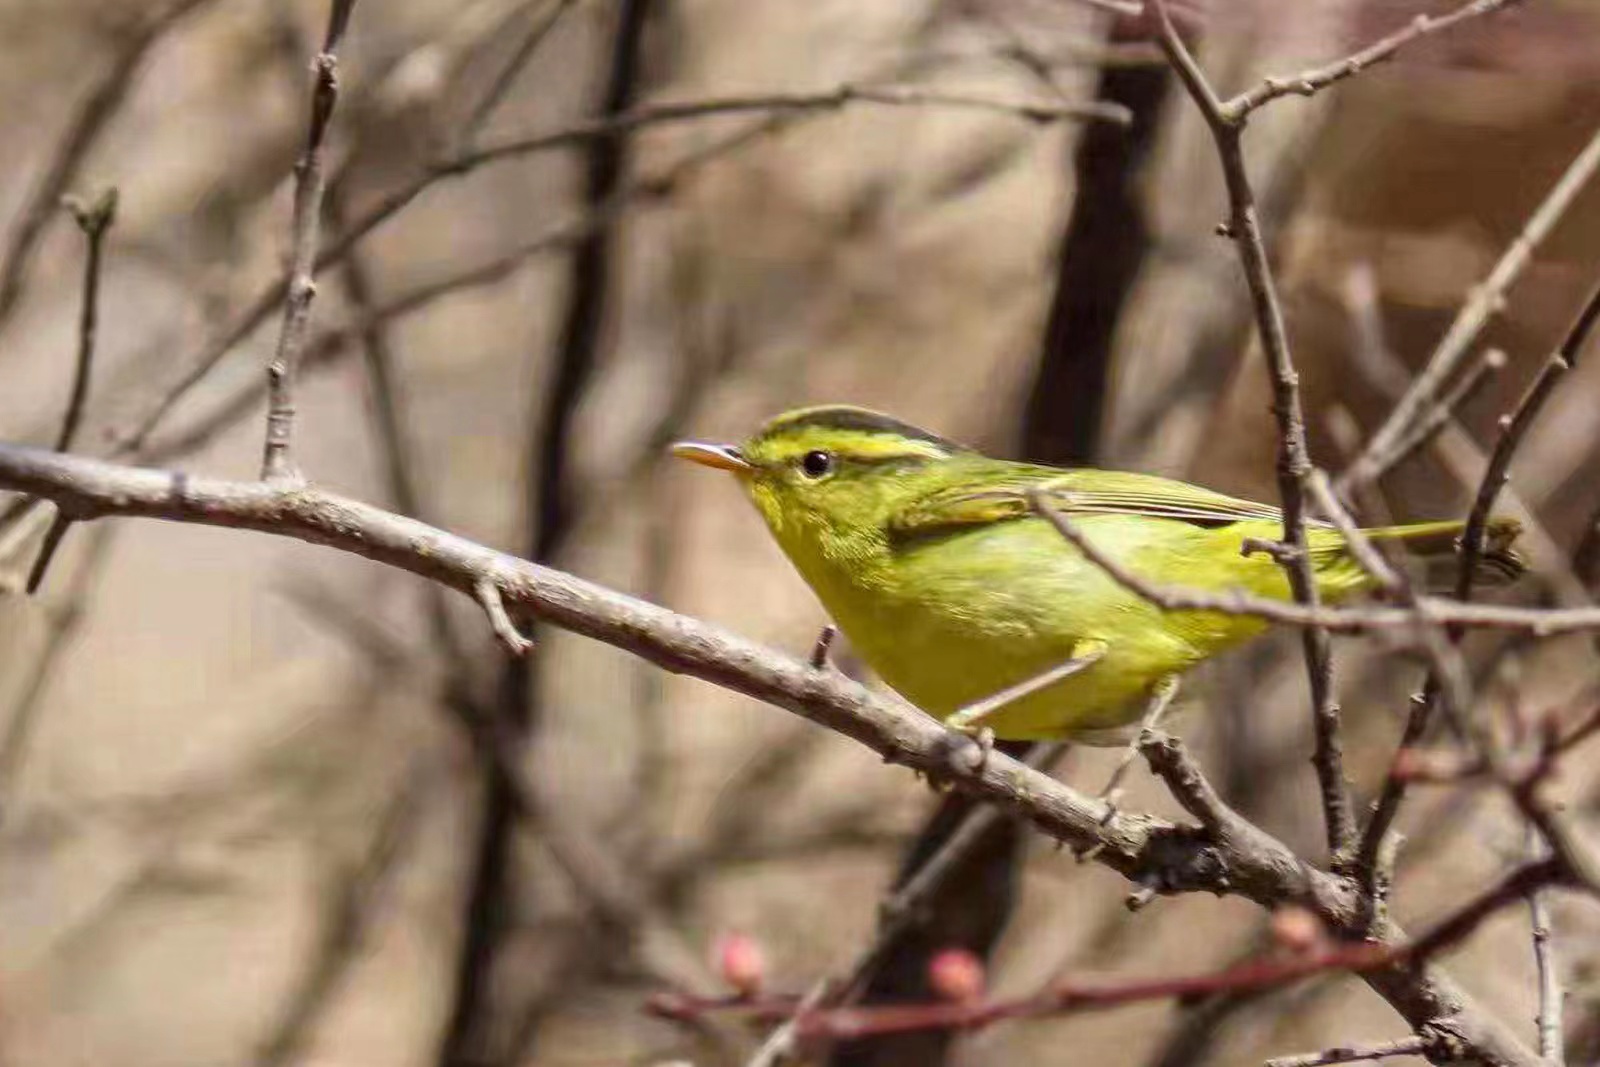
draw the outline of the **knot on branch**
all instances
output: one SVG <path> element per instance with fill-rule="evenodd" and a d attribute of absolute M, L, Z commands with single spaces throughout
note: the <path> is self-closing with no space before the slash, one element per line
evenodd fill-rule
<path fill-rule="evenodd" d="M 1190 892 L 1207 892 L 1221 896 L 1233 890 L 1233 880 L 1228 862 L 1209 829 L 1197 827 L 1163 827 L 1154 831 L 1141 853 L 1139 868 L 1128 875 L 1140 885 L 1140 906 L 1148 902 L 1150 894 L 1169 895 Z"/>

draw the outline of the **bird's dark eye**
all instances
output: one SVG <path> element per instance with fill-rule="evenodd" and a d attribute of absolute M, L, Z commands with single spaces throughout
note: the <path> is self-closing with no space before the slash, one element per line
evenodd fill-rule
<path fill-rule="evenodd" d="M 833 469 L 834 458 L 830 452 L 819 450 L 813 450 L 805 454 L 801 460 L 801 468 L 805 475 L 812 478 L 819 478 L 827 474 Z"/>

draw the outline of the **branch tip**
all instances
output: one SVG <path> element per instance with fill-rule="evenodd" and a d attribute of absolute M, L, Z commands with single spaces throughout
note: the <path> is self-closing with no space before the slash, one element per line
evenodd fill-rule
<path fill-rule="evenodd" d="M 513 656 L 523 656 L 533 648 L 534 642 L 519 632 L 509 615 L 498 583 L 488 575 L 478 579 L 474 586 L 474 597 L 487 615 L 492 630 L 499 641 Z"/>

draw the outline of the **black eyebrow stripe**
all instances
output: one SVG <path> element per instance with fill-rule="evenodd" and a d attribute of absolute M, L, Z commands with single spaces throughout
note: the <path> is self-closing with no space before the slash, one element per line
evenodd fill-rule
<path fill-rule="evenodd" d="M 888 416 L 860 409 L 844 407 L 827 407 L 813 410 L 769 424 L 761 435 L 761 439 L 768 439 L 777 434 L 803 428 L 813 428 L 872 433 L 889 433 L 909 439 L 933 444 L 950 453 L 971 451 L 959 443 Z"/>

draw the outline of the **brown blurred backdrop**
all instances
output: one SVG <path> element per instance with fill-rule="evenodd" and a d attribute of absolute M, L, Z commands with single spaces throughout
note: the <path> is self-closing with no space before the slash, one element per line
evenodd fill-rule
<path fill-rule="evenodd" d="M 1271 500 L 1273 429 L 1234 250 L 1212 232 L 1225 210 L 1211 143 L 1150 47 L 1094 7 L 1055 0 L 877 0 L 870 4 L 731 0 L 364 0 L 344 48 L 328 234 L 456 148 L 501 70 L 517 72 L 476 142 L 556 128 L 636 102 L 889 83 L 1017 99 L 1121 101 L 1135 111 L 1130 129 L 937 107 L 850 107 L 764 120 L 723 116 L 492 165 L 435 183 L 323 277 L 312 326 L 321 336 L 404 294 L 490 262 L 503 268 L 323 351 L 302 389 L 300 460 L 314 479 L 803 654 L 825 617 L 729 484 L 660 461 L 673 436 L 737 437 L 774 412 L 818 400 L 866 404 L 1000 453 L 1140 468 Z M 0 1063 L 31 1065 L 719 1063 L 726 1054 L 641 1009 L 674 972 L 651 940 L 663 927 L 699 951 L 730 929 L 757 937 L 785 989 L 834 969 L 872 928 L 877 898 L 937 797 L 850 743 L 722 690 L 662 674 L 609 648 L 543 629 L 531 661 L 508 665 L 475 611 L 398 574 L 302 545 L 196 528 L 130 523 L 75 531 L 42 596 L 0 598 Z M 1436 37 L 1329 93 L 1262 111 L 1246 141 L 1283 287 L 1319 464 L 1339 469 L 1600 121 L 1600 12 L 1581 0 L 1548 0 Z M 304 134 L 307 60 L 327 13 L 320 1 L 202 0 L 140 44 L 167 0 L 0 0 L 0 223 L 12 234 L 90 96 L 107 98 L 67 192 L 121 191 L 106 256 L 100 357 L 83 450 L 104 452 L 282 266 L 289 240 L 289 169 Z M 1264 916 L 1244 901 L 1176 898 L 1128 915 L 1118 877 L 1047 848 L 1029 850 L 1014 889 L 965 882 L 956 895 L 983 896 L 996 988 L 1019 993 L 1063 970 L 1158 974 L 1224 964 L 1259 944 Z M 1357 980 L 1333 977 L 1246 1003 L 1164 1005 L 998 1028 L 933 1050 L 884 1052 L 880 1064 L 1219 1064 L 1404 1033 L 1404 1024 Z M 1302 669 L 1293 643 L 1271 638 L 1209 670 L 1184 729 L 1232 803 L 1310 855 L 1320 847 Z M 1380 504 L 1398 519 L 1460 514 L 1481 470 L 1481 444 L 1561 332 L 1600 264 L 1600 190 L 1589 189 L 1547 240 L 1486 336 L 1510 361 L 1442 439 L 1384 480 Z M 47 442 L 70 384 L 83 238 L 53 210 L 0 323 L 0 437 Z M 1403 0 L 1217 0 L 1195 16 L 1202 61 L 1225 91 L 1343 54 L 1434 6 Z M 1550 535 L 1532 547 L 1542 573 L 1560 572 L 1596 517 L 1600 360 L 1567 381 L 1517 465 L 1514 489 Z M 258 383 L 277 331 L 272 314 L 173 411 L 149 446 L 161 463 L 232 475 L 253 474 L 260 438 Z M 1427 792 L 1410 810 L 1401 917 L 1431 915 L 1521 846 L 1520 830 L 1498 802 Z M 1341 645 L 1352 772 L 1364 790 L 1381 778 L 1415 674 Z M 470 703 L 513 715 L 559 828 L 523 825 L 485 776 L 451 710 Z M 1508 912 L 1453 958 L 1457 977 L 1519 1026 L 1534 1010 L 1525 918 Z M 606 918 L 548 845 L 549 831 L 595 843 L 651 904 L 644 928 Z M 1552 644 L 1495 684 L 1536 708 L 1592 696 L 1593 650 L 1575 640 Z M 1560 907 L 1574 1035 L 1593 1014 L 1594 914 Z M 1066 774 L 1097 788 L 1113 755 L 1072 755 Z M 1581 759 L 1564 786 L 1587 811 L 1595 798 Z M 1141 780 L 1133 802 L 1167 812 L 1171 802 Z M 385 410 L 400 429 L 401 471 L 382 433 Z"/>

